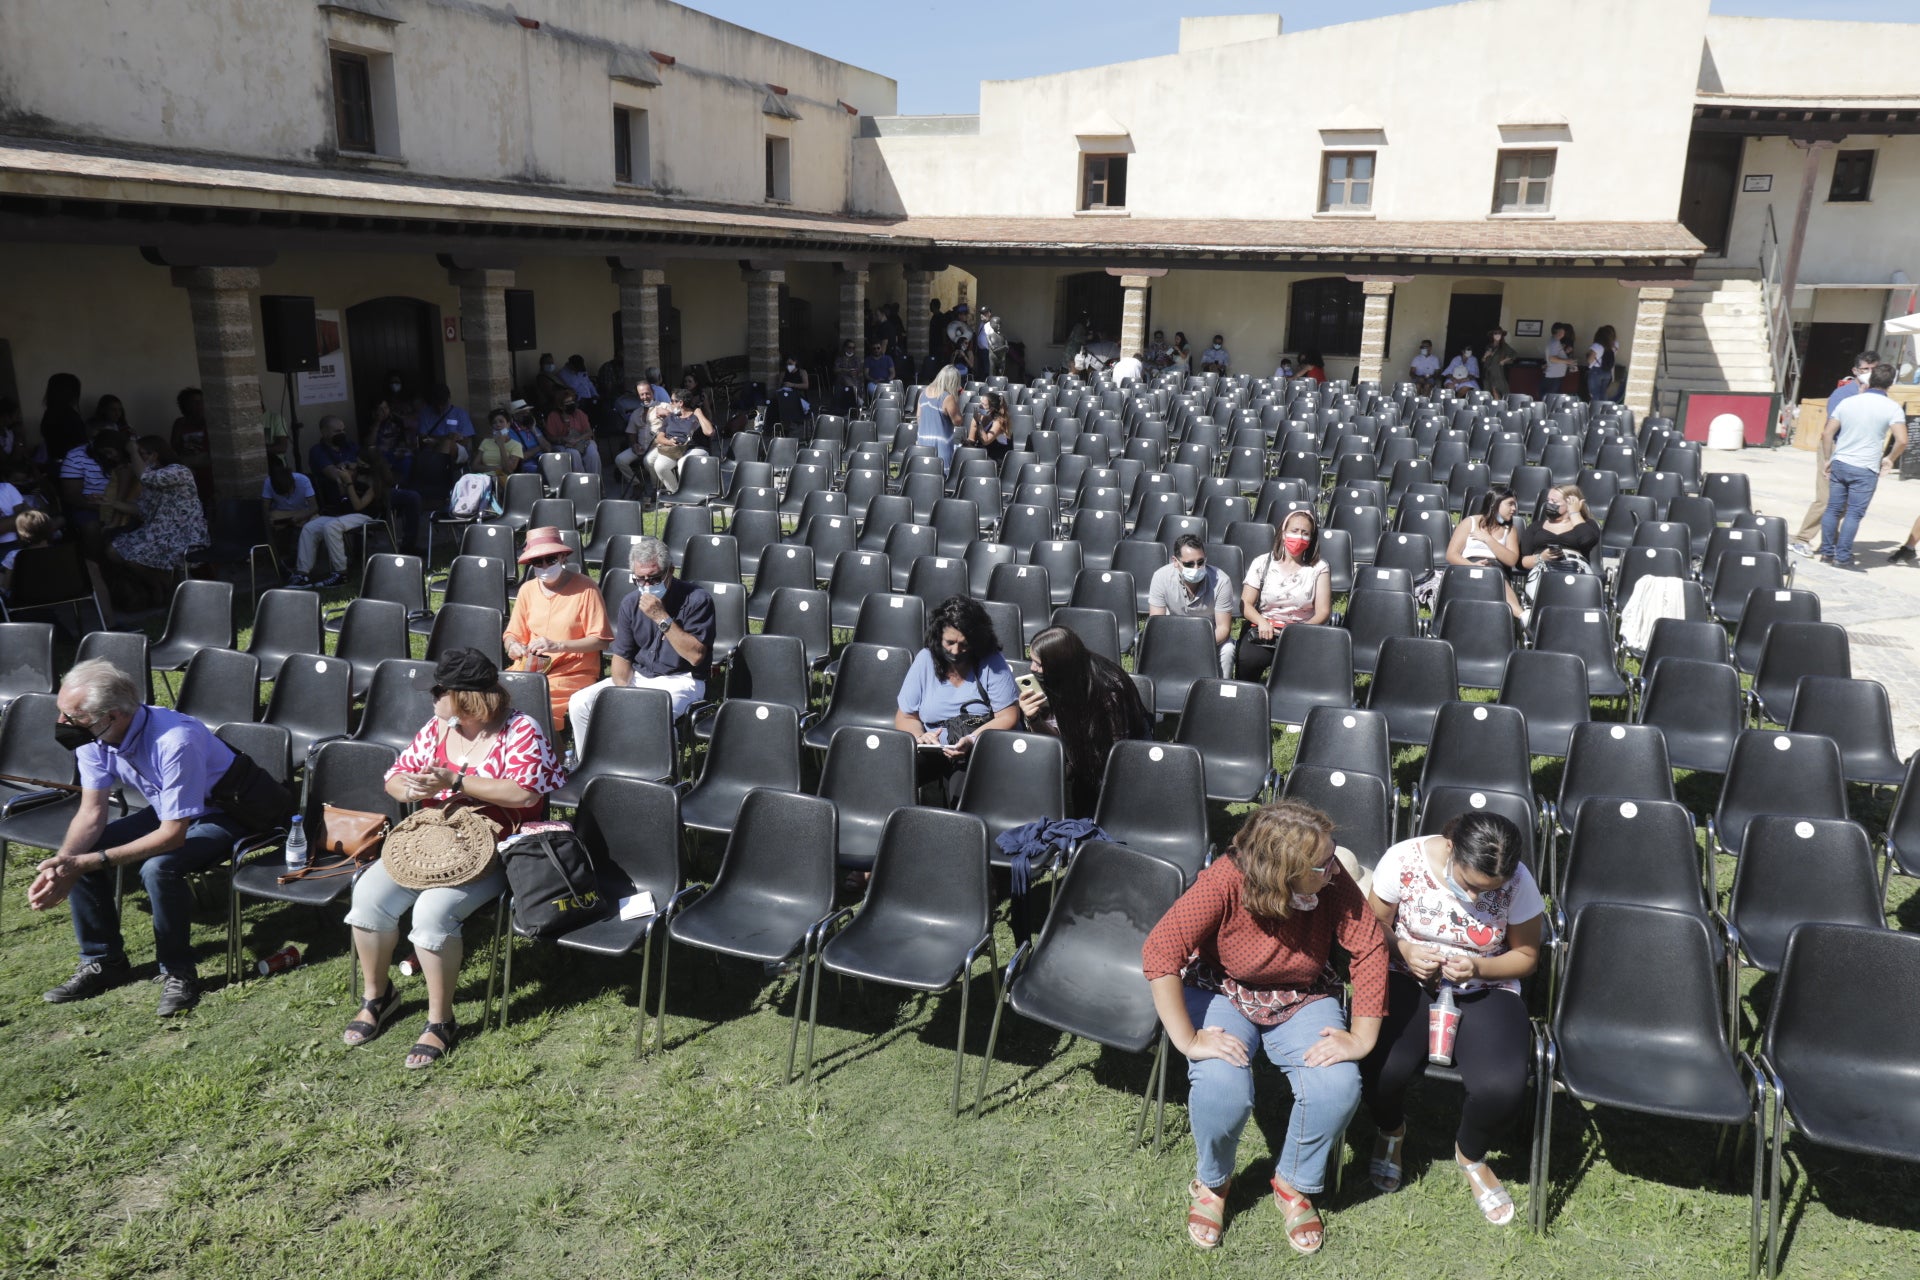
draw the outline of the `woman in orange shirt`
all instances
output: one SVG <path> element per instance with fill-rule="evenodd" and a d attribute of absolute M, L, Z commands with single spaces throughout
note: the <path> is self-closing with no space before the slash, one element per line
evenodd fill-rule
<path fill-rule="evenodd" d="M 556 735 L 564 724 L 572 694 L 600 680 L 600 655 L 613 639 L 602 598 L 593 581 L 569 567 L 570 549 L 552 526 L 529 529 L 519 563 L 532 569 L 532 576 L 519 591 L 503 637 L 506 653 L 516 670 L 544 671 L 547 678 Z"/>

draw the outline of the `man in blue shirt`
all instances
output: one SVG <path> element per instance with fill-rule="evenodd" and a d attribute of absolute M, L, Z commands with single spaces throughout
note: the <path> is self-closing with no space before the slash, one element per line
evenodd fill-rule
<path fill-rule="evenodd" d="M 714 603 L 708 591 L 674 576 L 670 551 L 659 538 L 638 537 L 631 546 L 629 566 L 638 589 L 622 601 L 615 618 L 615 636 L 609 649 L 611 678 L 574 693 L 568 708 L 576 749 L 583 745 L 595 703 L 605 690 L 615 687 L 659 688 L 672 698 L 672 718 L 677 721 L 696 702 L 704 697 L 711 670 L 711 648 L 717 632 Z"/>
<path fill-rule="evenodd" d="M 469 446 L 475 434 L 473 422 L 465 409 L 450 403 L 450 388 L 445 384 L 438 384 L 430 390 L 420 412 L 418 434 L 424 447 L 436 448 L 454 458 L 459 466 L 464 466 L 469 456 Z"/>
<path fill-rule="evenodd" d="M 320 438 L 309 450 L 310 473 L 319 479 L 323 493 L 323 505 L 329 508 L 338 507 L 353 481 L 353 465 L 360 456 L 359 446 L 348 436 L 345 422 L 336 415 L 325 415 L 318 423 Z"/>
<path fill-rule="evenodd" d="M 136 867 L 151 902 L 156 953 L 163 981 L 159 1016 L 172 1016 L 196 1005 L 200 992 L 190 945 L 192 894 L 187 877 L 230 856 L 236 842 L 248 833 L 245 823 L 222 812 L 209 793 L 234 761 L 234 752 L 195 718 L 143 703 L 141 692 L 129 676 L 102 659 L 73 666 L 60 684 L 55 738 L 76 753 L 82 798 L 58 852 L 40 864 L 27 896 L 31 908 L 43 911 L 70 897 L 81 960 L 72 978 L 43 994 L 48 1003 L 62 1003 L 86 998 L 129 980 L 131 973 L 122 938 L 114 867 Z M 116 786 L 139 792 L 148 805 L 108 822 L 109 794 Z"/>
<path fill-rule="evenodd" d="M 1907 446 L 1904 430 L 1895 434 L 1893 451 L 1882 460 L 1888 431 L 1905 425 L 1904 410 L 1886 394 L 1895 379 L 1895 368 L 1889 363 L 1874 364 L 1864 393 L 1845 398 L 1835 407 L 1823 433 L 1822 446 L 1831 455 L 1826 467 L 1830 497 L 1822 519 L 1821 560 L 1841 568 L 1855 568 L 1852 551 L 1856 531 L 1875 492 L 1881 471 L 1896 464 Z"/>
<path fill-rule="evenodd" d="M 1815 475 L 1816 493 L 1791 544 L 1791 550 L 1802 555 L 1812 556 L 1822 537 L 1822 522 L 1830 495 L 1826 469 L 1831 455 L 1824 429 L 1832 427 L 1835 412 L 1839 405 L 1865 388 L 1872 370 L 1880 361 L 1875 351 L 1863 351 L 1856 357 L 1850 374 L 1827 397 L 1826 414 Z"/>

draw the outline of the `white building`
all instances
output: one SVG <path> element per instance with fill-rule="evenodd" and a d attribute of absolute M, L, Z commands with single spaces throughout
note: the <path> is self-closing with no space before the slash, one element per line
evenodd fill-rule
<path fill-rule="evenodd" d="M 1909 305 L 1920 254 L 1911 201 L 1920 191 L 1920 26 L 1711 18 L 1705 0 L 1623 0 L 1548 57 L 1535 4 L 1483 0 L 1287 35 L 1276 15 L 1183 20 L 1176 54 L 983 87 L 977 117 L 900 117 L 893 81 L 660 0 L 189 0 L 134 8 L 101 0 L 14 0 L 0 57 L 0 391 L 28 404 L 55 370 L 124 397 L 136 428 L 163 429 L 180 386 L 206 387 L 225 493 L 258 491 L 260 387 L 276 407 L 283 392 L 260 343 L 260 296 L 311 296 L 340 352 L 301 417 L 363 409 L 395 368 L 417 386 L 443 378 L 478 413 L 524 384 L 539 351 L 677 370 L 722 360 L 770 381 L 783 347 L 805 357 L 860 334 L 867 302 L 902 301 L 910 344 L 924 353 L 927 299 L 987 301 L 1006 317 L 1032 368 L 1062 360 L 1068 328 L 1083 310 L 1130 348 L 1154 328 L 1185 331 L 1196 352 L 1220 332 L 1239 367 L 1268 372 L 1282 353 L 1318 348 L 1335 374 L 1399 377 L 1421 338 L 1456 347 L 1501 324 L 1525 357 L 1551 322 L 1618 329 L 1628 402 L 1644 408 L 1683 389 L 1790 389 L 1798 350 L 1812 389 Z M 538 337 L 510 344 L 507 290 L 531 292 Z"/>

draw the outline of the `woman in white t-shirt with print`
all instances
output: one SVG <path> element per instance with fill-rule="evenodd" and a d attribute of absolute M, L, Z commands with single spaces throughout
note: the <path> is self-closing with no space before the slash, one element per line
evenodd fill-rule
<path fill-rule="evenodd" d="M 1488 1150 L 1520 1114 L 1525 1098 L 1531 1032 L 1519 981 L 1536 971 L 1542 939 L 1543 901 L 1530 871 L 1520 861 L 1521 833 L 1507 818 L 1473 810 L 1450 821 L 1444 833 L 1400 842 L 1385 851 L 1373 874 L 1368 902 L 1386 931 L 1390 953 L 1389 1010 L 1374 1050 L 1361 1064 L 1364 1098 L 1379 1132 L 1369 1173 L 1375 1186 L 1390 1193 L 1402 1184 L 1406 1091 L 1427 1069 L 1428 1014 L 1442 983 L 1452 987 L 1460 1013 L 1453 1058 L 1466 1090 L 1454 1148 L 1480 1212 L 1494 1225 L 1506 1225 L 1515 1217 L 1512 1198 L 1485 1163 Z"/>
<path fill-rule="evenodd" d="M 1255 558 L 1248 567 L 1243 584 L 1243 614 L 1245 620 L 1236 661 L 1236 673 L 1239 680 L 1261 682 L 1273 660 L 1277 633 L 1289 625 L 1326 623 L 1331 613 L 1330 567 L 1318 557 L 1319 525 L 1311 511 L 1294 511 L 1284 519 L 1269 553 Z"/>

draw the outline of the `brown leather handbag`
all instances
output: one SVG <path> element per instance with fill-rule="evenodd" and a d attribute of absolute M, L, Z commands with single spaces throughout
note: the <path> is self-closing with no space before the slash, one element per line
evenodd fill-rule
<path fill-rule="evenodd" d="M 295 880 L 332 878 L 356 873 L 379 858 L 383 842 L 390 829 L 389 819 L 383 814 L 323 804 L 319 847 L 306 865 L 278 877 L 278 883 L 285 884 Z M 323 862 L 320 855 L 332 855 Z"/>

